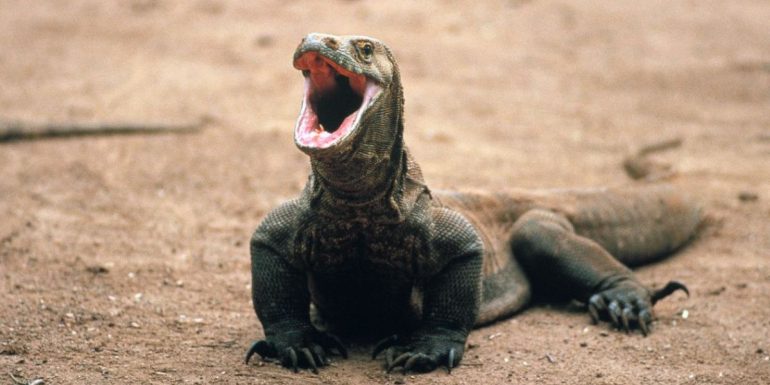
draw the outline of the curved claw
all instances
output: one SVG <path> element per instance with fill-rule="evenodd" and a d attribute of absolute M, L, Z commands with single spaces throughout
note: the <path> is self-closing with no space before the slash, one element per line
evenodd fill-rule
<path fill-rule="evenodd" d="M 314 357 L 310 350 L 307 348 L 303 348 L 301 351 L 311 370 L 314 374 L 318 374 L 318 368 Z"/>
<path fill-rule="evenodd" d="M 648 310 L 644 309 L 639 312 L 639 321 L 638 321 L 641 331 L 644 336 L 647 336 L 650 332 L 649 326 L 653 320 L 652 314 Z"/>
<path fill-rule="evenodd" d="M 324 366 L 329 364 L 329 360 L 326 356 L 326 354 L 324 350 L 321 346 L 317 345 L 316 344 L 313 348 L 314 357 L 315 357 L 320 366 Z"/>
<path fill-rule="evenodd" d="M 387 373 L 390 373 L 393 369 L 402 365 L 413 355 L 411 354 L 413 353 L 407 352 L 400 355 L 389 365 L 387 369 Z"/>
<path fill-rule="evenodd" d="M 395 357 L 395 349 L 393 348 L 388 348 L 385 354 L 386 354 L 386 368 L 387 368 L 391 367 Z"/>
<path fill-rule="evenodd" d="M 372 360 L 376 359 L 379 354 L 384 350 L 393 346 L 398 342 L 398 335 L 394 334 L 379 341 L 375 346 L 372 352 Z"/>
<path fill-rule="evenodd" d="M 651 297 L 651 301 L 653 305 L 659 301 L 659 300 L 663 299 L 678 290 L 684 291 L 689 298 L 690 294 L 688 288 L 683 284 L 677 281 L 670 281 L 662 288 L 654 292 Z"/>
<path fill-rule="evenodd" d="M 447 368 L 448 374 L 451 374 L 452 369 L 454 365 L 455 355 L 455 348 L 451 348 L 448 353 L 447 364 Z"/>
<path fill-rule="evenodd" d="M 588 310 L 592 320 L 592 324 L 597 324 L 600 319 L 600 312 L 606 311 L 607 307 L 606 303 L 600 294 L 594 294 L 589 300 L 588 306 Z"/>
<path fill-rule="evenodd" d="M 618 302 L 616 301 L 611 301 L 608 307 L 608 312 L 614 326 L 619 327 L 620 325 L 620 321 L 619 319 L 621 315 L 621 310 Z"/>
<path fill-rule="evenodd" d="M 263 340 L 259 340 L 254 342 L 248 350 L 245 357 L 245 363 L 248 364 L 249 360 L 254 354 L 258 354 L 263 357 L 275 357 L 276 355 L 272 346 L 267 341 Z"/>
<path fill-rule="evenodd" d="M 329 333 L 324 333 L 325 337 L 328 338 L 326 342 L 336 348 L 341 356 L 346 359 L 348 358 L 348 354 L 346 349 L 340 338 L 334 335 Z"/>
<path fill-rule="evenodd" d="M 298 373 L 298 357 L 295 350 L 293 348 L 289 347 L 290 348 L 286 348 L 286 356 L 288 356 L 290 365 L 284 365 L 286 366 L 290 366 L 295 373 Z"/>
<path fill-rule="evenodd" d="M 632 309 L 628 307 L 627 307 L 625 308 L 624 308 L 621 314 L 621 319 L 623 327 L 626 333 L 630 333 L 631 331 L 629 320 L 629 319 L 633 317 Z"/>
<path fill-rule="evenodd" d="M 416 353 L 418 354 L 413 354 L 405 363 L 403 366 L 403 374 L 405 375 L 409 372 L 407 371 L 414 369 L 418 362 L 418 361 L 423 360 L 429 361 L 430 359 L 425 354 L 421 353 Z"/>

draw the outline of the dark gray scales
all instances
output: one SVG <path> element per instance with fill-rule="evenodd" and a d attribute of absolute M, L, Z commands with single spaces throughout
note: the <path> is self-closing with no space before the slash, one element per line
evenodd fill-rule
<path fill-rule="evenodd" d="M 301 196 L 272 210 L 258 227 L 251 240 L 253 304 L 266 336 L 254 343 L 247 353 L 246 361 L 255 353 L 293 369 L 308 368 L 314 371 L 328 364 L 331 353 L 347 354 L 339 336 L 347 338 L 383 339 L 374 348 L 373 357 L 384 352 L 385 368 L 426 373 L 442 365 L 450 370 L 462 360 L 468 333 L 475 326 L 512 315 L 541 293 L 582 300 L 594 321 L 608 320 L 619 328 L 649 333 L 654 302 L 685 286 L 674 282 L 656 292 L 639 282 L 628 267 L 646 263 L 671 253 L 692 237 L 701 219 L 700 208 L 667 186 L 640 186 L 616 189 L 486 192 L 430 192 L 403 142 L 403 96 L 397 64 L 387 46 L 370 37 L 311 34 L 304 38 L 294 55 L 294 65 L 306 78 L 306 91 L 295 131 L 295 144 L 310 157 L 312 172 Z"/>

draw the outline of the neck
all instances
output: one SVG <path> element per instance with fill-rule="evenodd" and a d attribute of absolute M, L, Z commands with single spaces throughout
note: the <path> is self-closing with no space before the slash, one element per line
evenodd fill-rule
<path fill-rule="evenodd" d="M 349 204 L 363 204 L 367 202 L 376 200 L 384 195 L 393 193 L 403 185 L 403 181 L 406 171 L 404 156 L 403 142 L 399 137 L 392 145 L 391 151 L 372 148 L 365 143 L 354 144 L 355 148 L 349 150 L 351 155 L 347 156 L 343 155 L 331 158 L 311 157 L 311 166 L 319 187 L 337 201 Z"/>
<path fill-rule="evenodd" d="M 326 217 L 338 220 L 367 222 L 372 223 L 401 223 L 411 211 L 419 197 L 429 192 L 423 181 L 420 169 L 412 160 L 408 152 L 401 142 L 400 149 L 380 162 L 366 165 L 372 170 L 372 174 L 360 174 L 350 173 L 352 177 L 346 181 L 341 181 L 337 172 L 345 174 L 350 171 L 339 163 L 331 164 L 314 159 L 312 163 L 313 171 L 306 193 L 311 194 L 311 201 L 317 212 Z M 331 178 L 326 178 L 327 172 L 333 173 Z"/>

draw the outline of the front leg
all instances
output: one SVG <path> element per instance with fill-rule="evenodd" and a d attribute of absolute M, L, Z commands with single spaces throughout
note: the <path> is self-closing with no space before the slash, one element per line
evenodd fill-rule
<path fill-rule="evenodd" d="M 287 245 L 288 234 L 294 231 L 292 221 L 285 220 L 292 217 L 292 207 L 288 204 L 277 209 L 269 215 L 255 233 L 251 242 L 252 298 L 255 311 L 264 328 L 265 338 L 254 342 L 246 354 L 246 363 L 255 354 L 280 361 L 283 366 L 291 368 L 296 372 L 299 367 L 308 368 L 316 372 L 317 368 L 327 365 L 329 361 L 326 354 L 334 348 L 344 357 L 348 357 L 346 351 L 339 339 L 330 334 L 318 331 L 311 323 L 309 315 L 309 293 L 306 273 L 301 269 L 289 263 Z"/>
<path fill-rule="evenodd" d="M 566 296 L 587 303 L 589 312 L 595 323 L 601 318 L 609 318 L 615 326 L 629 331 L 633 327 L 638 327 L 645 335 L 649 333 L 649 327 L 654 318 L 653 306 L 656 301 L 679 289 L 687 291 L 685 286 L 673 281 L 661 290 L 654 292 L 638 281 L 629 269 L 593 240 L 575 234 L 573 226 L 564 216 L 550 211 L 535 209 L 524 214 L 514 225 L 513 237 L 512 241 L 514 254 L 541 291 L 562 297 Z"/>
<path fill-rule="evenodd" d="M 386 367 L 388 371 L 401 367 L 403 371 L 429 372 L 440 366 L 445 366 L 448 371 L 457 366 L 462 358 L 468 334 L 475 322 L 479 310 L 481 287 L 481 272 L 483 249 L 479 238 L 471 225 L 458 214 L 444 209 L 434 215 L 434 234 L 433 245 L 434 261 L 447 261 L 441 270 L 427 279 L 424 290 L 423 309 L 423 318 L 419 328 L 406 338 L 391 337 L 380 342 L 373 351 L 373 359 L 385 349 Z"/>

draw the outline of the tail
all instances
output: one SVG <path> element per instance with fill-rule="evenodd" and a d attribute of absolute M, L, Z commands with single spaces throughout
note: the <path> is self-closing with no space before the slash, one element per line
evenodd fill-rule
<path fill-rule="evenodd" d="M 623 189 L 610 189 L 591 192 L 577 193 L 575 204 L 570 212 L 566 213 L 578 234 L 592 239 L 600 244 L 623 263 L 630 266 L 645 264 L 665 256 L 687 243 L 696 232 L 702 220 L 702 209 L 694 200 L 666 185 L 640 187 L 636 186 Z"/>

